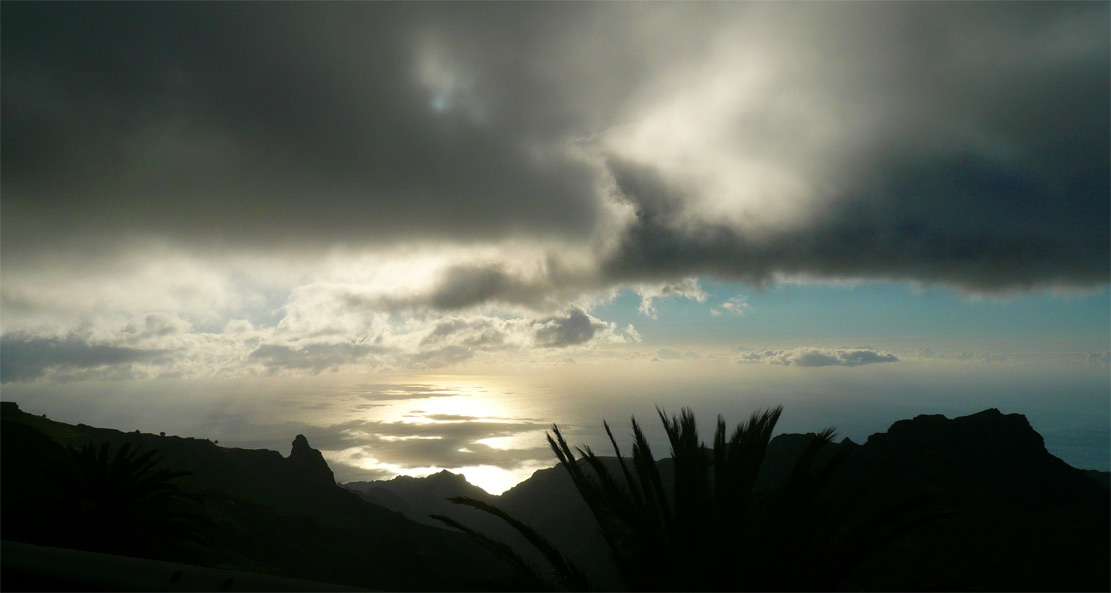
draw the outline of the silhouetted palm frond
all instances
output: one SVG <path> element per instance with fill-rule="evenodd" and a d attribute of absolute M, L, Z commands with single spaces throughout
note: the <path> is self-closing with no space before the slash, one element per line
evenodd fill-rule
<path fill-rule="evenodd" d="M 122 444 L 113 454 L 109 443 L 103 443 L 98 447 L 91 442 L 82 447 L 69 447 L 57 462 L 44 468 L 47 487 L 38 504 L 50 515 L 49 528 L 57 545 L 122 554 L 169 559 L 190 559 L 201 556 L 210 542 L 208 535 L 210 524 L 196 496 L 184 489 L 177 480 L 189 474 L 160 467 L 161 460 L 154 451 L 132 450 L 129 443 Z"/>
<path fill-rule="evenodd" d="M 854 506 L 869 482 L 850 492 L 837 494 L 829 487 L 848 450 L 833 446 L 833 428 L 811 436 L 783 481 L 768 488 L 756 487 L 782 407 L 756 412 L 727 435 L 726 421 L 719 416 L 711 448 L 700 440 L 693 411 L 685 408 L 673 417 L 656 408 L 670 445 L 675 480 L 668 491 L 646 437 L 634 417 L 631 421 L 633 441 L 631 465 L 623 456 L 607 422 L 603 426 L 617 456 L 618 476 L 587 446 L 574 453 L 555 424 L 547 438 L 552 449 L 591 512 L 628 590 L 829 590 L 843 585 L 851 573 L 878 547 L 910 529 L 939 516 L 919 513 L 926 501 L 917 498 L 878 511 L 861 514 Z M 575 588 L 586 583 L 566 576 L 570 563 L 543 538 L 500 510 L 476 501 L 453 500 L 488 511 L 524 534 L 554 566 L 560 586 Z M 473 531 L 445 518 L 439 519 L 477 538 Z"/>
<path fill-rule="evenodd" d="M 512 527 L 541 552 L 553 569 L 554 581 L 560 588 L 576 591 L 592 590 L 593 588 L 583 571 L 567 558 L 553 545 L 530 526 L 514 518 L 495 505 L 467 497 L 449 497 L 450 502 L 474 508 L 498 518 Z M 507 545 L 472 530 L 452 519 L 441 515 L 432 515 L 431 517 L 467 534 L 511 565 L 529 588 L 538 590 L 548 588 L 546 581 L 535 567 L 524 559 Z"/>

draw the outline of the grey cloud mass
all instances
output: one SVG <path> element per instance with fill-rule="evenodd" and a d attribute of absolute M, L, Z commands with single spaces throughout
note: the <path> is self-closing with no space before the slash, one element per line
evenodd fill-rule
<path fill-rule="evenodd" d="M 326 343 L 307 344 L 300 347 L 294 347 L 276 344 L 262 344 L 250 353 L 249 358 L 261 362 L 269 371 L 292 370 L 304 370 L 317 373 L 343 366 L 355 364 L 369 355 L 385 352 L 382 347 L 371 344 L 343 342 L 334 344 Z"/>
<path fill-rule="evenodd" d="M 242 371 L 319 373 L 336 369 L 434 368 L 513 353 L 564 360 L 563 349 L 640 340 L 637 329 L 594 318 L 595 306 L 628 289 L 641 296 L 641 314 L 655 318 L 654 298 L 680 297 L 707 304 L 711 315 L 745 312 L 746 301 L 710 301 L 699 279 L 766 285 L 782 279 L 903 281 L 994 294 L 1103 288 L 1111 278 L 1111 5 L 1105 2 L 939 3 L 99 3 L 5 2 L 0 9 L 0 155 L 3 382 L 79 373 L 165 372 L 200 377 Z M 741 359 L 805 366 L 893 363 L 895 355 L 868 350 L 801 349 L 741 355 Z"/>
<path fill-rule="evenodd" d="M 861 277 L 943 283 L 985 292 L 1056 286 L 1092 286 L 1106 281 L 1109 265 L 1107 225 L 1102 224 L 1109 214 L 1107 189 L 1090 178 L 1087 185 L 1059 193 L 1041 191 L 1025 172 L 1015 171 L 1013 177 L 985 163 L 960 159 L 941 163 L 886 181 L 904 191 L 881 197 L 873 187 L 860 197 L 836 197 L 826 216 L 799 229 L 752 233 L 721 222 L 707 222 L 694 228 L 676 226 L 673 221 L 682 219 L 685 197 L 651 170 L 616 164 L 618 185 L 636 209 L 638 220 L 623 233 L 620 246 L 603 264 L 609 277 L 627 280 L 701 274 L 765 284 L 781 273 L 804 274 L 819 278 Z"/>
<path fill-rule="evenodd" d="M 5 227 L 4 250 L 19 248 L 48 229 L 77 240 L 104 240 L 98 234 L 156 233 L 188 242 L 214 240 L 231 245 L 340 240 L 345 242 L 448 237 L 472 239 L 518 232 L 581 234 L 595 214 L 594 171 L 555 151 L 535 155 L 516 122 L 498 119 L 507 109 L 485 109 L 481 123 L 465 115 L 462 103 L 440 111 L 434 108 L 439 92 L 451 101 L 467 99 L 452 86 L 483 73 L 468 74 L 444 36 L 470 21 L 472 29 L 499 25 L 482 21 L 480 8 L 413 7 L 353 3 L 340 5 L 201 6 L 179 5 L 8 5 L 4 9 L 3 136 L 5 208 L 22 222 Z M 529 13 L 507 21 L 511 28 L 522 28 Z M 520 67 L 513 78 L 523 83 L 527 73 Z M 527 36 L 505 42 L 521 46 Z"/>
<path fill-rule="evenodd" d="M 421 346 L 446 343 L 452 341 L 468 347 L 497 347 L 503 345 L 506 339 L 506 334 L 494 321 L 488 318 L 482 318 L 475 320 L 468 320 L 457 318 L 448 318 L 437 323 L 432 330 L 421 341 Z"/>
<path fill-rule="evenodd" d="M 147 350 L 93 342 L 80 336 L 71 336 L 48 338 L 11 333 L 0 336 L 0 382 L 36 380 L 53 371 L 62 373 L 94 371 L 103 377 L 115 376 L 126 372 L 132 364 L 151 361 L 165 357 L 168 353 L 163 350 Z"/>
<path fill-rule="evenodd" d="M 986 291 L 1105 284 L 1109 273 L 1109 75 L 1108 6 L 1102 3 L 726 5 L 548 4 L 192 4 L 10 3 L 3 15 L 3 247 L 6 260 L 154 235 L 197 248 L 395 244 L 402 241 L 598 241 L 601 286 L 703 274 L 761 283 L 776 273 L 918 280 Z M 434 308 L 450 310 L 501 299 L 536 303 L 556 281 L 525 282 L 502 269 L 450 269 L 431 298 Z M 721 94 L 716 103 L 699 103 L 703 87 Z"/>
<path fill-rule="evenodd" d="M 583 344 L 594 338 L 596 334 L 612 328 L 610 324 L 605 323 L 591 317 L 579 309 L 573 309 L 564 317 L 554 317 L 547 320 L 536 322 L 536 329 L 534 335 L 537 344 L 544 347 L 565 347 Z"/>

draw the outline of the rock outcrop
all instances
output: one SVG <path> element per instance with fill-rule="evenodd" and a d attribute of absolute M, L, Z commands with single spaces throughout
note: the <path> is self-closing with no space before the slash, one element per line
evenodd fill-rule
<path fill-rule="evenodd" d="M 335 486 L 334 474 L 327 464 L 321 452 L 311 447 L 304 435 L 298 434 L 293 441 L 290 455 L 286 460 L 297 476 L 311 483 L 329 486 Z"/>

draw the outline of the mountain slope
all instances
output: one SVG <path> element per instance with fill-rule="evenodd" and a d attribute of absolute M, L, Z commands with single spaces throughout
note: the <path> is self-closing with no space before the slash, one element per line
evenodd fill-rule
<path fill-rule="evenodd" d="M 212 551 L 205 564 L 284 576 L 391 590 L 454 590 L 473 587 L 505 571 L 490 556 L 459 534 L 409 521 L 399 514 L 366 502 L 336 485 L 321 455 L 299 435 L 288 458 L 272 451 L 221 448 L 205 440 L 135 433 L 60 423 L 24 413 L 7 401 L 0 410 L 2 422 L 2 506 L 4 539 L 52 546 L 38 525 L 52 511 L 41 504 L 43 488 L 50 487 L 39 480 L 40 468 L 56 462 L 63 446 L 109 442 L 114 451 L 124 444 L 159 452 L 166 468 L 192 472 L 180 482 L 202 499 L 204 512 L 211 520 Z M 162 558 L 186 562 L 194 559 Z"/>
<path fill-rule="evenodd" d="M 949 518 L 925 526 L 900 538 L 863 567 L 859 583 L 867 588 L 900 589 L 915 587 L 966 588 L 990 590 L 1108 590 L 1111 586 L 1111 539 L 1108 529 L 1111 506 L 1105 475 L 1074 469 L 1045 450 L 1044 441 L 1023 416 L 990 410 L 952 420 L 935 414 L 896 422 L 886 432 L 874 434 L 862 446 L 846 440 L 831 448 L 847 450 L 847 456 L 831 488 L 851 493 L 873 479 L 856 503 L 856 517 L 916 496 L 928 495 Z M 620 585 L 597 527 L 565 471 L 558 466 L 540 471 L 498 497 L 487 499 L 535 528 L 586 569 L 603 588 Z M 438 512 L 525 548 L 523 540 L 487 515 L 465 508 L 445 509 L 437 494 L 458 495 L 466 490 L 455 478 L 456 490 L 443 491 L 443 476 L 359 484 L 360 488 L 383 497 L 391 493 L 407 505 L 404 510 L 409 516 Z M 767 487 L 780 481 L 813 435 L 781 435 L 772 439 L 757 487 Z M 672 479 L 670 459 L 658 462 L 665 484 Z"/>

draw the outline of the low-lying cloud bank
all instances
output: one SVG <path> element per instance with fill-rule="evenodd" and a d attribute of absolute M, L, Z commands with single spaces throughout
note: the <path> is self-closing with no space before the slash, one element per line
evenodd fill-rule
<path fill-rule="evenodd" d="M 742 352 L 736 356 L 735 360 L 740 363 L 762 363 L 788 366 L 811 367 L 840 366 L 851 367 L 869 364 L 899 362 L 898 358 L 893 354 L 868 348 L 838 348 L 834 349 L 822 348 L 801 347 L 788 350 L 754 350 Z"/>
<path fill-rule="evenodd" d="M 114 374 L 121 368 L 143 363 L 153 363 L 160 359 L 164 360 L 168 352 L 160 349 L 150 349 L 146 350 L 110 344 L 91 343 L 79 337 L 71 335 L 62 338 L 38 337 L 22 334 L 5 334 L 0 339 L 0 382 L 34 380 L 42 377 L 51 370 L 74 376 L 93 376 L 103 372 Z"/>
<path fill-rule="evenodd" d="M 564 314 L 539 318 L 503 318 L 481 315 L 411 318 L 395 323 L 379 318 L 354 326 L 334 325 L 329 328 L 301 317 L 292 329 L 287 325 L 258 328 L 246 321 L 229 322 L 221 332 L 197 332 L 187 323 L 166 323 L 165 317 L 132 319 L 110 332 L 71 334 L 61 337 L 43 337 L 19 332 L 0 334 L 0 382 L 37 380 L 124 379 L 167 377 L 199 377 L 243 373 L 281 374 L 285 373 L 316 374 L 344 369 L 431 369 L 495 355 L 505 360 L 526 360 L 531 357 L 593 349 L 606 344 L 636 343 L 640 339 L 632 325 L 621 331 L 614 323 L 602 321 L 575 307 Z"/>

